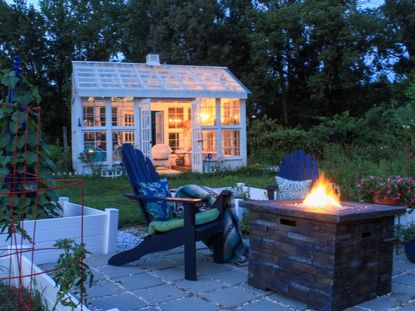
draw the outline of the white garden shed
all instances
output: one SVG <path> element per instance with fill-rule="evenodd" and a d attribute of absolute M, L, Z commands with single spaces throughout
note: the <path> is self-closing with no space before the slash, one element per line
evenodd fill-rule
<path fill-rule="evenodd" d="M 152 147 L 156 145 L 169 145 L 171 152 L 168 163 L 174 167 L 190 169 L 195 172 L 202 172 L 213 167 L 232 168 L 246 165 L 247 159 L 246 134 L 246 99 L 250 91 L 225 67 L 170 65 L 160 64 L 158 54 L 148 54 L 146 63 L 129 63 L 74 61 L 72 81 L 72 161 L 77 173 L 89 173 L 92 167 L 99 165 L 110 167 L 121 162 L 120 149 L 123 143 L 132 143 L 148 157 L 152 157 Z"/>

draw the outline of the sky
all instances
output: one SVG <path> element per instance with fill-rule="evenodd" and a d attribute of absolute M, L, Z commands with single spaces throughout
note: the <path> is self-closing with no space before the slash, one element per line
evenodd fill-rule
<path fill-rule="evenodd" d="M 384 2 L 384 0 L 358 0 L 362 8 L 374 8 L 379 6 L 383 4 Z M 27 4 L 32 4 L 36 7 L 34 8 L 38 8 L 39 0 L 26 0 Z M 11 3 L 13 3 L 13 0 L 6 0 L 6 2 Z"/>
<path fill-rule="evenodd" d="M 360 6 L 363 8 L 374 8 L 379 6 L 383 4 L 384 2 L 384 0 L 359 0 Z"/>

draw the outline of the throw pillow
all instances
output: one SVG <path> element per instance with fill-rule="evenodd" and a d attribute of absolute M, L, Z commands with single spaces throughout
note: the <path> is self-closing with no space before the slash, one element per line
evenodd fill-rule
<path fill-rule="evenodd" d="M 138 185 L 139 194 L 145 196 L 149 197 L 162 198 L 171 197 L 168 184 L 167 179 L 162 179 L 155 182 L 140 182 Z M 160 221 L 168 220 L 172 218 L 172 213 L 171 204 L 166 201 L 144 201 L 144 206 L 148 214 L 150 215 L 151 221 L 155 220 Z"/>
<path fill-rule="evenodd" d="M 290 180 L 277 176 L 276 180 L 278 188 L 276 195 L 276 200 L 290 200 L 303 199 L 306 195 L 313 180 L 294 181 Z"/>

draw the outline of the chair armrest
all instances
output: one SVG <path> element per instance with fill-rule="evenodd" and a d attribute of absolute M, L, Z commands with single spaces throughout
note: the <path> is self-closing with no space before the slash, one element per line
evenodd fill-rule
<path fill-rule="evenodd" d="M 130 199 L 135 200 L 154 201 L 167 201 L 181 203 L 188 203 L 194 205 L 204 202 L 203 201 L 202 199 L 194 198 L 179 198 L 167 197 L 163 198 L 151 197 L 141 195 L 129 194 L 124 194 L 124 196 Z"/>

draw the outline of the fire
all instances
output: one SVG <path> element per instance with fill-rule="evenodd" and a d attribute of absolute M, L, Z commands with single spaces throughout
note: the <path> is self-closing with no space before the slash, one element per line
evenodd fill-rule
<path fill-rule="evenodd" d="M 331 182 L 322 175 L 321 175 L 315 183 L 314 185 L 303 201 L 303 205 L 307 207 L 321 209 L 327 209 L 340 206 L 340 200 L 339 196 L 334 189 Z"/>

